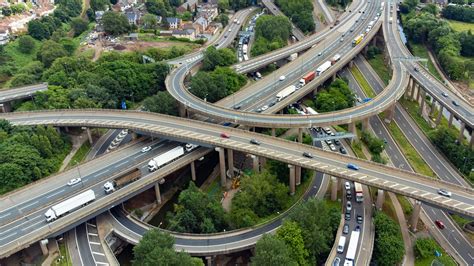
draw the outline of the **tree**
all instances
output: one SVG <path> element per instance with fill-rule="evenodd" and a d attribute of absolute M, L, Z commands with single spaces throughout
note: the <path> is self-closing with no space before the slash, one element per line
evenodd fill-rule
<path fill-rule="evenodd" d="M 225 14 L 223 13 L 219 15 L 217 19 L 217 21 L 219 21 L 223 26 L 223 27 L 227 26 L 229 22 L 229 17 Z"/>
<path fill-rule="evenodd" d="M 62 38 L 59 42 L 62 46 L 69 56 L 72 56 L 74 52 L 76 49 L 76 45 L 72 39 L 70 38 Z"/>
<path fill-rule="evenodd" d="M 143 104 L 146 110 L 153 112 L 177 116 L 178 114 L 178 105 L 176 100 L 166 91 L 161 91 L 156 94 L 156 95 L 146 98 L 143 102 Z"/>
<path fill-rule="evenodd" d="M 144 15 L 142 19 L 144 26 L 147 29 L 156 29 L 157 24 L 157 20 L 156 15 L 155 15 L 148 13 Z"/>
<path fill-rule="evenodd" d="M 110 1 L 108 0 L 91 0 L 90 2 L 90 6 L 93 11 L 99 11 L 106 10 L 106 8 L 110 3 Z"/>
<path fill-rule="evenodd" d="M 4 7 L 3 7 L 1 11 L 2 11 L 2 14 L 6 17 L 10 16 L 12 13 L 12 11 L 10 7 L 6 6 Z"/>
<path fill-rule="evenodd" d="M 382 212 L 376 212 L 374 219 L 375 231 L 374 256 L 376 259 L 378 265 L 395 265 L 401 262 L 405 253 L 404 248 L 404 243 L 401 234 L 400 230 L 399 225 L 392 220 L 392 219 Z"/>
<path fill-rule="evenodd" d="M 78 36 L 82 33 L 88 29 L 88 22 L 79 17 L 75 18 L 73 18 L 70 23 L 71 27 L 72 28 L 74 32 L 74 36 Z"/>
<path fill-rule="evenodd" d="M 210 71 L 214 70 L 217 66 L 227 66 L 231 65 L 237 61 L 234 52 L 228 48 L 217 50 L 214 46 L 210 46 L 212 47 L 207 48 L 204 54 L 203 60 L 203 64 L 202 69 L 206 71 Z"/>
<path fill-rule="evenodd" d="M 68 55 L 67 51 L 64 49 L 62 45 L 53 41 L 49 40 L 45 41 L 38 52 L 38 59 L 42 62 L 44 66 L 49 67 L 53 62 L 55 60 L 58 58 L 63 57 Z"/>
<path fill-rule="evenodd" d="M 296 261 L 291 258 L 289 248 L 284 241 L 279 238 L 275 236 L 265 234 L 262 238 L 257 241 L 255 249 L 255 255 L 252 259 L 252 265 L 267 266 L 281 265 L 294 266 L 299 265 Z"/>
<path fill-rule="evenodd" d="M 190 91 L 195 95 L 210 102 L 214 102 L 219 100 L 233 93 L 246 84 L 246 77 L 240 74 L 238 74 L 233 70 L 229 68 L 225 67 L 218 67 L 212 72 L 207 72 L 201 71 L 191 78 L 191 86 Z"/>
<path fill-rule="evenodd" d="M 353 92 L 349 88 L 347 82 L 341 79 L 337 79 L 330 84 L 329 88 L 321 91 L 316 95 L 315 100 L 315 106 L 319 112 L 326 112 L 345 109 L 354 106 L 355 101 Z"/>
<path fill-rule="evenodd" d="M 35 76 L 28 74 L 21 73 L 16 75 L 11 79 L 10 87 L 16 87 L 33 84 L 37 81 L 36 80 Z"/>
<path fill-rule="evenodd" d="M 220 14 L 221 13 L 225 12 L 225 10 L 229 9 L 230 6 L 229 1 L 230 0 L 218 0 L 217 2 L 219 10 Z"/>
<path fill-rule="evenodd" d="M 290 17 L 293 23 L 304 32 L 312 32 L 315 28 L 314 19 L 312 15 L 313 9 L 313 3 L 309 0 L 295 0 L 289 1 L 281 0 L 277 0 L 276 3 L 280 8 L 283 13 L 287 16 Z"/>
<path fill-rule="evenodd" d="M 111 11 L 106 11 L 108 12 L 105 12 L 101 20 L 104 27 L 104 31 L 108 34 L 116 36 L 127 32 L 130 30 L 130 26 L 128 21 L 126 17 L 123 14 Z"/>
<path fill-rule="evenodd" d="M 437 245 L 435 241 L 431 238 L 417 238 L 415 244 L 413 248 L 416 257 L 419 258 L 424 259 L 422 258 L 427 258 L 433 255 L 436 249 Z"/>
<path fill-rule="evenodd" d="M 31 36 L 27 35 L 24 35 L 20 37 L 18 41 L 18 48 L 20 51 L 21 52 L 27 54 L 31 53 L 34 50 L 35 46 L 35 42 L 33 38 Z"/>
<path fill-rule="evenodd" d="M 297 223 L 293 221 L 288 221 L 288 220 L 283 223 L 283 225 L 277 230 L 276 234 L 278 238 L 283 240 L 290 251 L 290 257 L 300 265 L 309 265 L 305 259 L 309 256 L 308 252 L 305 248 L 301 229 Z"/>
<path fill-rule="evenodd" d="M 38 40 L 49 39 L 50 35 L 49 29 L 48 29 L 46 25 L 41 22 L 37 19 L 35 19 L 30 21 L 29 21 L 27 25 L 28 29 L 28 34 L 32 36 L 34 38 Z"/>
<path fill-rule="evenodd" d="M 430 4 L 432 3 L 428 4 L 422 9 L 422 11 L 430 13 L 436 16 L 437 16 L 439 12 L 438 7 L 434 4 Z"/>
<path fill-rule="evenodd" d="M 153 265 L 166 266 L 194 265 L 196 266 L 205 264 L 199 259 L 195 259 L 184 252 L 177 252 L 173 250 L 174 238 L 167 233 L 162 232 L 157 229 L 151 229 L 146 233 L 138 244 L 133 248 L 134 258 L 132 262 L 133 265 L 143 265 L 149 266 Z"/>

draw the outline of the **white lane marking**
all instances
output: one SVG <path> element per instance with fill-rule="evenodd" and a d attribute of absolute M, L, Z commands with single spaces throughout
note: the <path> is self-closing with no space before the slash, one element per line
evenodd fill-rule
<path fill-rule="evenodd" d="M 98 236 L 98 234 L 92 233 L 88 233 L 88 235 L 94 236 Z"/>
<path fill-rule="evenodd" d="M 97 264 L 104 265 L 109 265 L 109 263 L 99 262 L 95 262 L 96 264 L 97 266 Z"/>
<path fill-rule="evenodd" d="M 133 157 L 133 159 L 136 159 L 141 156 L 145 154 L 143 153 L 141 153 Z"/>
<path fill-rule="evenodd" d="M 35 201 L 29 204 L 24 206 L 24 207 L 18 209 L 21 210 L 22 210 L 35 204 L 39 202 L 37 201 Z"/>
<path fill-rule="evenodd" d="M 0 217 L 1 218 L 8 216 L 12 213 L 10 212 L 7 213 L 1 216 Z"/>
<path fill-rule="evenodd" d="M 46 198 L 50 198 L 55 196 L 65 191 L 64 190 L 63 188 L 62 190 L 60 190 L 46 197 Z"/>
<path fill-rule="evenodd" d="M 98 252 L 96 252 L 92 251 L 91 253 L 95 255 L 104 256 L 105 258 L 105 254 Z"/>
<path fill-rule="evenodd" d="M 119 167 L 129 162 L 127 161 L 125 161 L 121 163 L 115 166 L 115 167 Z"/>
<path fill-rule="evenodd" d="M 453 235 L 454 240 L 459 244 L 460 244 L 460 241 L 454 236 Z"/>
<path fill-rule="evenodd" d="M 22 231 L 24 231 L 38 224 L 43 222 L 43 220 L 41 220 L 28 226 L 23 228 Z"/>
<path fill-rule="evenodd" d="M 109 172 L 109 169 L 105 169 L 107 170 L 104 170 L 96 174 L 95 177 L 97 177 L 98 176 L 106 173 Z"/>
<path fill-rule="evenodd" d="M 101 245 L 101 243 L 95 242 L 90 241 L 89 243 L 95 245 Z"/>
<path fill-rule="evenodd" d="M 15 233 L 12 233 L 2 238 L 0 238 L 0 240 L 3 240 L 8 238 L 17 234 L 17 232 L 13 232 Z"/>

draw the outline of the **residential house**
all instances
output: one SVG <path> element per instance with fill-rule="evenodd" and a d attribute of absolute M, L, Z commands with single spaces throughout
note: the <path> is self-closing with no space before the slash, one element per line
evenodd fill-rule
<path fill-rule="evenodd" d="M 204 17 L 206 20 L 207 18 L 208 23 L 211 23 L 219 14 L 217 5 L 211 4 L 205 3 L 207 4 L 202 4 L 198 6 L 197 10 L 198 12 L 196 17 Z"/>
<path fill-rule="evenodd" d="M 125 11 L 125 15 L 127 18 L 130 25 L 138 25 L 139 23 L 140 18 L 141 14 L 138 10 L 131 8 Z"/>
<path fill-rule="evenodd" d="M 200 34 L 204 33 L 207 29 L 209 25 L 209 23 L 207 19 L 203 17 L 199 17 L 194 21 L 193 25 L 195 25 L 195 27 Z"/>
<path fill-rule="evenodd" d="M 186 23 L 182 25 L 182 29 L 185 30 L 194 30 L 196 34 L 202 33 L 202 31 L 200 31 L 200 29 L 196 24 L 192 23 L 188 22 L 190 23 Z"/>
<path fill-rule="evenodd" d="M 7 27 L 3 27 L 1 28 L 0 29 L 0 45 L 5 45 L 9 42 L 10 38 L 10 32 L 8 28 Z"/>
<path fill-rule="evenodd" d="M 95 11 L 95 19 L 97 22 L 101 22 L 100 21 L 102 18 L 105 12 L 106 11 Z"/>
<path fill-rule="evenodd" d="M 194 12 L 196 9 L 198 4 L 198 0 L 188 0 L 185 2 L 177 8 L 176 9 L 177 13 L 181 14 L 187 11 Z"/>
<path fill-rule="evenodd" d="M 172 35 L 173 37 L 182 38 L 187 38 L 191 40 L 195 40 L 196 36 L 195 31 L 194 29 L 188 29 L 184 30 L 174 30 L 172 31 Z"/>
<path fill-rule="evenodd" d="M 167 17 L 166 20 L 169 26 L 168 25 L 168 29 L 173 30 L 173 29 L 177 29 L 181 28 L 182 21 L 181 20 L 181 19 L 174 17 Z"/>

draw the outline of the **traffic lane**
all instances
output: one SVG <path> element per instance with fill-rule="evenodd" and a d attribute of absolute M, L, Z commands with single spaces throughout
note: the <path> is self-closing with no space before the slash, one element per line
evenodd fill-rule
<path fill-rule="evenodd" d="M 92 254 L 90 248 L 88 244 L 87 232 L 85 224 L 82 224 L 76 227 L 76 237 L 79 250 L 79 254 L 80 254 L 83 265 L 96 265 L 96 263 Z"/>
<path fill-rule="evenodd" d="M 354 159 L 343 156 L 339 156 L 299 144 L 273 138 L 259 134 L 243 131 L 238 129 L 222 127 L 199 122 L 178 119 L 174 117 L 163 116 L 141 112 L 123 112 L 129 115 L 120 115 L 120 123 L 138 126 L 146 128 L 152 128 L 156 125 L 163 135 L 183 135 L 183 138 L 190 139 L 194 141 L 209 141 L 225 147 L 230 145 L 233 149 L 246 151 L 253 150 L 260 155 L 262 147 L 253 145 L 245 145 L 252 138 L 260 138 L 271 139 L 273 143 L 266 143 L 273 152 L 280 152 L 279 156 L 295 155 L 297 160 L 302 156 L 294 152 L 296 147 L 302 151 L 313 152 L 319 160 L 331 166 L 337 166 L 330 171 L 337 175 L 345 173 L 351 173 L 354 175 L 370 175 L 377 178 L 372 180 L 368 180 L 370 185 L 376 180 L 380 180 L 372 185 L 377 186 L 379 181 L 385 180 L 384 184 L 388 182 L 396 183 L 392 187 L 402 185 L 406 186 L 400 190 L 412 188 L 417 189 L 417 193 L 427 191 L 423 197 L 432 196 L 435 200 L 441 197 L 435 195 L 438 188 L 433 185 L 433 181 L 425 177 L 417 177 L 415 181 L 411 180 L 414 176 L 412 173 L 401 171 L 392 167 L 369 163 L 363 160 Z M 11 114 L 9 118 L 16 117 L 17 119 L 11 122 L 31 125 L 34 120 L 39 119 L 41 124 L 48 123 L 44 119 L 46 115 L 49 115 L 57 120 L 58 112 L 38 112 L 30 114 Z M 464 205 L 473 205 L 474 200 L 470 194 L 466 190 L 446 184 L 448 186 L 458 191 L 451 200 L 461 198 L 464 203 L 460 208 L 464 208 Z M 115 124 L 115 116 L 110 114 L 116 114 L 121 112 L 110 111 L 106 112 L 104 111 L 94 117 L 96 121 L 101 121 L 100 123 L 105 126 L 109 123 Z M 231 139 L 233 140 L 222 139 L 219 134 L 223 131 L 239 133 Z M 69 119 L 73 119 L 75 115 L 79 115 L 78 121 L 83 121 L 83 111 L 79 112 L 73 111 L 62 111 L 69 114 Z M 347 170 L 346 165 L 350 162 L 357 162 L 362 168 L 358 171 Z M 20 117 L 27 115 L 27 123 L 21 123 Z M 284 160 L 295 160 L 293 156 L 289 156 L 288 159 L 282 158 Z M 314 163 L 306 167 L 308 168 L 316 167 Z M 302 158 L 301 161 L 316 161 Z M 187 123 L 181 123 L 181 121 L 187 121 Z M 157 116 L 161 119 L 156 120 Z M 240 142 L 238 146 L 236 142 Z M 391 174 L 384 172 L 391 172 Z"/>
<path fill-rule="evenodd" d="M 164 139 L 151 145 L 153 152 L 144 153 L 137 149 L 128 156 L 121 160 L 117 161 L 111 165 L 103 165 L 103 167 L 98 169 L 93 173 L 81 175 L 79 168 L 70 171 L 74 178 L 82 177 L 80 182 L 74 185 L 70 186 L 56 179 L 50 181 L 50 185 L 55 187 L 53 189 L 47 192 L 37 195 L 33 198 L 31 200 L 25 201 L 11 208 L 16 208 L 14 209 L 7 209 L 5 215 L 2 211 L 2 224 L 6 223 L 10 220 L 19 216 L 13 216 L 16 215 L 22 216 L 42 206 L 51 202 L 55 202 L 72 194 L 79 189 L 84 187 L 87 182 L 96 180 L 109 175 L 112 170 L 114 173 L 118 172 L 112 169 L 127 169 L 131 164 L 135 164 L 137 160 L 144 160 L 139 157 L 148 158 L 152 158 L 157 149 L 168 143 Z M 6 225 L 2 225 L 0 228 L 1 231 Z M 167 144 L 169 147 L 177 144 Z"/>
<path fill-rule="evenodd" d="M 0 243 L 10 243 L 12 239 L 19 235 L 17 231 L 13 231 L 19 228 L 23 228 L 21 231 L 25 232 L 34 229 L 41 228 L 42 226 L 46 226 L 50 225 L 46 222 L 44 214 L 48 208 L 49 210 L 51 203 L 45 202 L 43 206 L 30 214 L 27 214 L 24 219 L 18 219 L 9 224 L 2 227 L 2 232 L 0 232 Z M 92 189 L 95 193 L 97 200 L 106 195 L 103 189 L 103 182 L 111 179 L 109 175 L 103 176 L 94 182 L 91 182 L 89 187 L 85 188 L 84 191 L 87 189 Z M 139 167 L 143 172 L 147 173 L 147 158 Z M 177 145 L 168 145 L 166 150 L 160 150 L 160 154 L 161 154 L 171 149 Z M 104 180 L 104 176 L 106 177 Z"/>
<path fill-rule="evenodd" d="M 94 220 L 89 220 L 91 221 L 86 222 L 86 229 L 88 242 L 87 244 L 92 255 L 96 264 L 108 264 L 108 261 L 101 244 L 100 239 L 98 233 L 97 227 L 95 224 Z"/>

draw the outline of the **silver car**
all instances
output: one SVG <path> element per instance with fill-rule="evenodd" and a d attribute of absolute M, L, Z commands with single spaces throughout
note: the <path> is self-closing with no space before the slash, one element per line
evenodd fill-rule
<path fill-rule="evenodd" d="M 438 194 L 439 194 L 446 197 L 451 197 L 452 195 L 452 193 L 444 189 L 440 189 L 438 190 Z"/>

